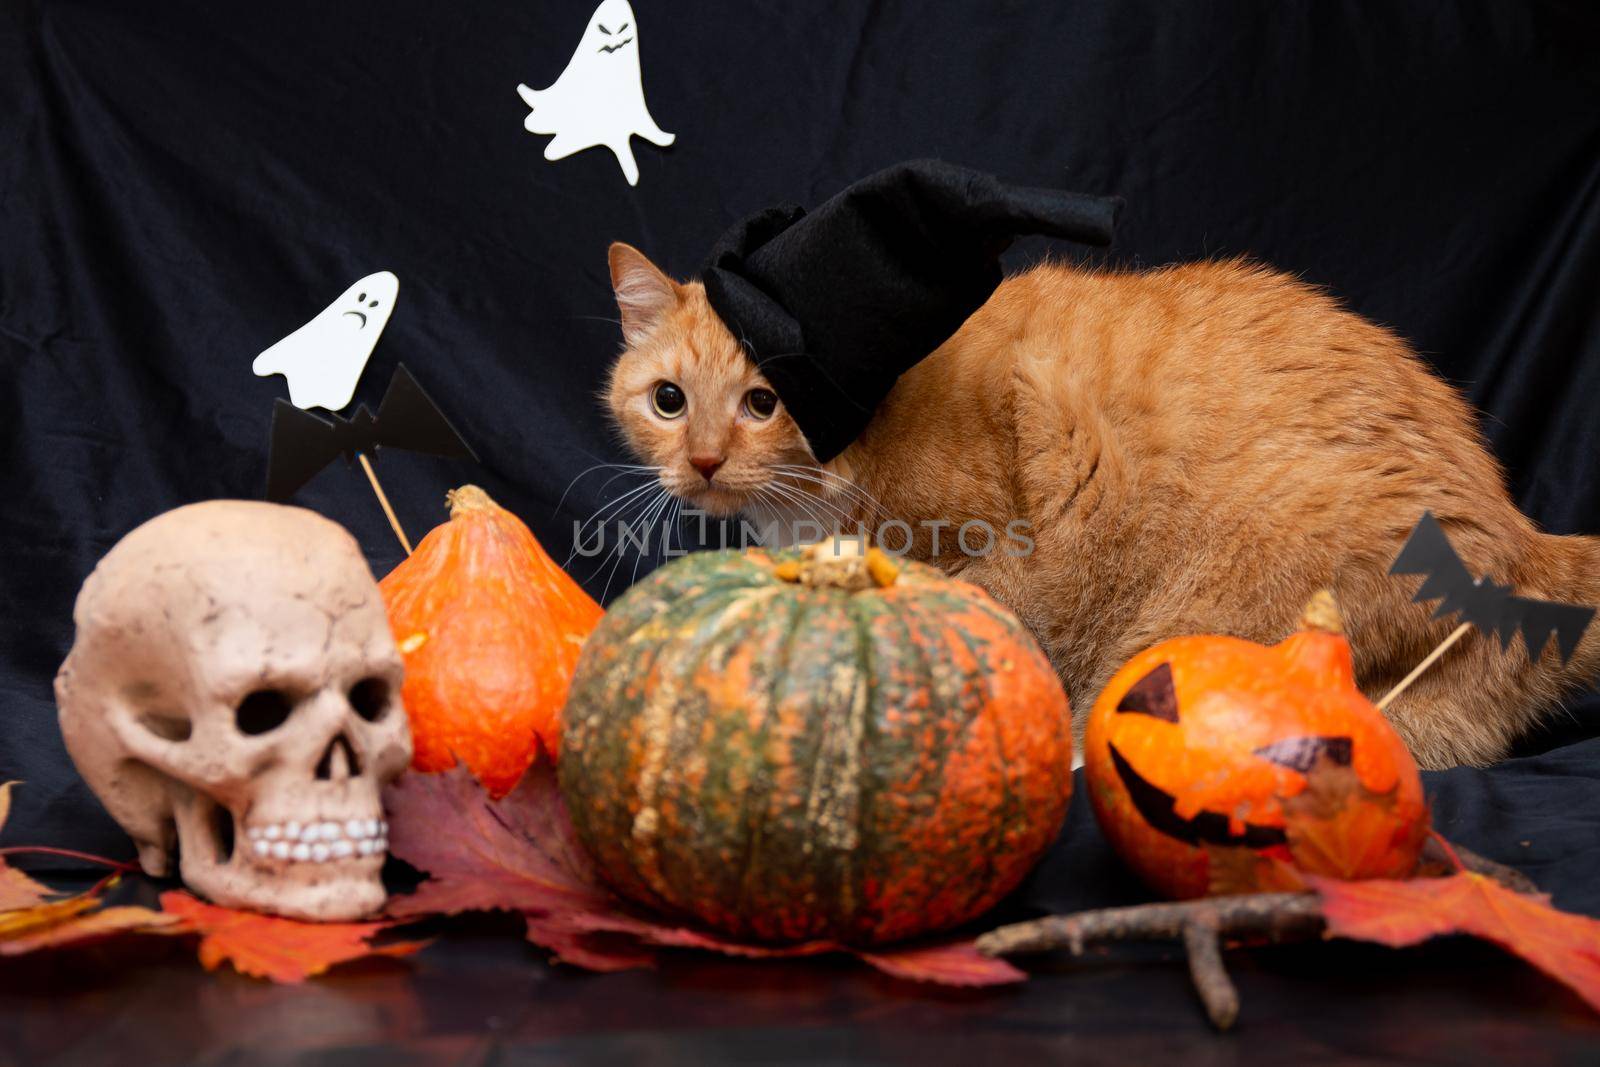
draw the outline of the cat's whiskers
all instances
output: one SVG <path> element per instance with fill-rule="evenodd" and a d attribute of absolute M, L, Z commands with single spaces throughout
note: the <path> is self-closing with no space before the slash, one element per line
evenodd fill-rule
<path fill-rule="evenodd" d="M 654 488 L 666 493 L 665 488 L 660 486 L 658 481 L 652 480 L 630 489 L 616 498 L 601 505 L 577 528 L 580 534 L 592 524 L 603 523 L 615 514 L 618 514 L 629 501 Z"/>
<path fill-rule="evenodd" d="M 614 549 L 615 559 L 607 575 L 601 598 L 603 602 L 609 592 L 610 585 L 626 556 L 624 546 L 632 542 L 643 547 L 636 547 L 634 552 L 635 560 L 629 584 L 636 580 L 638 566 L 649 551 L 651 534 L 671 498 L 669 494 L 664 493 L 652 499 L 652 503 L 635 523 L 627 527 L 632 532 L 630 537 L 623 537 L 623 530 L 619 527 L 617 543 Z"/>
<path fill-rule="evenodd" d="M 636 523 L 620 524 L 616 543 L 600 565 L 614 556 L 600 599 L 603 603 L 608 595 L 610 586 L 625 556 L 624 549 L 630 542 L 644 546 L 637 550 L 634 572 L 636 577 L 638 563 L 648 552 L 650 534 L 667 506 L 674 498 L 663 487 L 656 496 L 650 498 Z M 631 531 L 630 536 L 621 536 L 624 528 Z"/>
<path fill-rule="evenodd" d="M 794 513 L 820 527 L 823 533 L 836 532 L 843 526 L 848 524 L 848 516 L 842 516 L 837 510 L 833 518 L 817 512 L 815 505 L 821 504 L 826 506 L 827 502 L 817 497 L 801 493 L 798 489 L 775 482 L 769 482 L 763 489 L 787 505 L 782 510 Z M 793 522 L 792 518 L 787 521 Z"/>
<path fill-rule="evenodd" d="M 568 566 L 579 553 L 578 548 L 586 542 L 586 531 L 593 525 L 597 536 L 602 535 L 605 523 L 621 517 L 624 513 L 634 510 L 634 505 L 642 503 L 646 508 L 658 498 L 649 496 L 639 497 L 654 487 L 660 496 L 666 496 L 668 491 L 656 481 L 651 481 L 630 490 L 619 497 L 602 505 L 586 520 L 576 528 L 573 549 L 563 566 Z"/>
<path fill-rule="evenodd" d="M 606 489 L 619 478 L 628 477 L 640 477 L 651 478 L 659 480 L 659 475 L 663 468 L 657 467 L 642 467 L 636 470 L 624 470 L 614 474 L 603 483 L 598 491 L 603 494 Z"/>
<path fill-rule="evenodd" d="M 552 514 L 559 513 L 567 497 L 582 478 L 597 470 L 608 469 L 619 471 L 601 485 L 599 492 L 603 493 L 608 486 L 618 478 L 633 474 L 658 474 L 663 469 L 658 466 L 601 462 L 593 465 L 578 473 L 569 483 L 553 509 Z"/>
<path fill-rule="evenodd" d="M 771 544 L 775 546 L 786 542 L 781 532 L 783 525 L 791 520 L 787 517 L 792 508 L 780 501 L 764 487 L 756 487 L 753 491 L 755 502 L 766 512 L 764 516 L 755 516 L 758 524 L 761 528 L 761 541 L 763 545 Z"/>
<path fill-rule="evenodd" d="M 881 511 L 886 510 L 881 501 L 850 479 L 820 466 L 807 464 L 777 464 L 772 469 L 794 476 L 805 478 L 847 493 Z"/>
<path fill-rule="evenodd" d="M 823 508 L 833 517 L 836 527 L 847 527 L 853 518 L 850 512 L 833 501 L 817 495 L 807 493 L 797 487 L 780 482 L 771 482 L 770 487 L 784 496 L 801 501 L 805 501 L 808 507 L 812 508 L 814 514 L 817 507 Z"/>
<path fill-rule="evenodd" d="M 590 573 L 591 577 L 597 575 L 613 555 L 620 553 L 625 542 L 622 531 L 634 529 L 633 524 L 652 511 L 667 495 L 663 489 L 654 495 L 636 499 L 625 508 L 618 510 L 613 517 L 614 524 L 617 531 L 617 537 L 610 551 L 598 561 Z M 596 528 L 596 537 L 601 539 L 602 545 L 606 527 L 602 526 Z"/>
<path fill-rule="evenodd" d="M 815 484 L 820 490 L 840 492 L 857 505 L 876 515 L 888 515 L 888 510 L 879 500 L 847 478 L 817 466 L 775 465 L 769 468 L 777 476 L 794 478 Z"/>

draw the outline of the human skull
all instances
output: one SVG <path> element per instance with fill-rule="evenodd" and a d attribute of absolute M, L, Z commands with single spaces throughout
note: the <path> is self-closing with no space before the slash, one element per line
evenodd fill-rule
<path fill-rule="evenodd" d="M 314 920 L 350 920 L 375 912 L 386 900 L 380 874 L 387 845 L 380 790 L 411 761 L 410 733 L 400 698 L 402 663 L 389 629 L 381 595 L 355 540 L 339 526 L 305 509 L 248 501 L 211 501 L 170 510 L 133 530 L 100 561 L 76 599 L 76 640 L 54 683 L 67 749 L 92 790 L 137 844 L 141 865 L 152 876 L 169 875 L 176 845 L 182 881 L 217 903 Z"/>

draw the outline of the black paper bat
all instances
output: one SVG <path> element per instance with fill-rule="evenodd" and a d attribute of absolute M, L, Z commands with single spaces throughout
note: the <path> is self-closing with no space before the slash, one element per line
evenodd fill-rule
<path fill-rule="evenodd" d="M 387 447 L 453 458 L 476 458 L 474 453 L 403 365 L 398 366 L 375 415 L 362 404 L 347 421 L 336 415 L 328 420 L 305 411 L 280 398 L 275 404 L 271 428 L 267 499 L 281 503 L 341 454 L 349 464 L 360 453 Z"/>
<path fill-rule="evenodd" d="M 1424 512 L 1390 569 L 1389 574 L 1423 574 L 1425 578 L 1412 601 L 1442 600 L 1432 615 L 1436 618 L 1460 611 L 1462 621 L 1496 635 L 1506 649 L 1518 631 L 1523 634 L 1531 659 L 1537 658 L 1553 634 L 1564 662 L 1570 660 L 1597 608 L 1516 596 L 1510 586 L 1500 586 L 1490 578 L 1474 579 L 1431 512 Z"/>

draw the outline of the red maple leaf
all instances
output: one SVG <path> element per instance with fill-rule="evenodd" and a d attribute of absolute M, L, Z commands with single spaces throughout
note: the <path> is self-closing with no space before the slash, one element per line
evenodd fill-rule
<path fill-rule="evenodd" d="M 296 983 L 348 961 L 375 956 L 406 956 L 422 948 L 426 942 L 402 941 L 375 947 L 370 938 L 396 924 L 388 921 L 353 923 L 306 922 L 207 904 L 183 891 L 169 891 L 161 895 L 162 912 L 182 923 L 180 932 L 200 934 L 199 955 L 201 963 L 210 971 L 228 961 L 239 973 L 283 983 Z"/>
<path fill-rule="evenodd" d="M 1319 895 L 1329 935 L 1379 943 L 1393 947 L 1410 946 L 1435 936 L 1462 933 L 1488 940 L 1517 955 L 1573 989 L 1596 1010 L 1600 1010 L 1600 920 L 1563 912 L 1550 905 L 1545 895 L 1515 893 L 1485 875 L 1464 871 L 1442 878 L 1346 881 L 1310 876 L 1306 878 Z"/>
<path fill-rule="evenodd" d="M 1026 974 L 1004 961 L 980 956 L 968 941 L 866 951 L 821 941 L 782 946 L 742 943 L 648 914 L 623 902 L 605 887 L 577 839 L 558 790 L 553 766 L 541 759 L 506 798 L 495 802 L 462 767 L 441 774 L 407 774 L 385 794 L 392 854 L 430 875 L 414 895 L 392 898 L 387 912 L 398 920 L 473 910 L 508 910 L 524 914 L 528 939 L 553 952 L 556 960 L 603 972 L 655 964 L 659 948 L 691 948 L 750 958 L 797 957 L 832 952 L 851 953 L 880 970 L 900 978 L 951 985 L 980 986 L 1022 981 Z"/>

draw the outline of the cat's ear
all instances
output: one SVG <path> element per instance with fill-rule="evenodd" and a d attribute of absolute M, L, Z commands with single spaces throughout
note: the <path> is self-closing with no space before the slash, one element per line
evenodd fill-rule
<path fill-rule="evenodd" d="M 669 277 L 657 268 L 644 254 L 626 243 L 616 242 L 610 246 L 608 256 L 611 280 L 619 308 L 625 342 L 630 345 L 637 344 L 659 321 L 661 317 L 677 306 L 680 299 L 680 287 Z"/>

